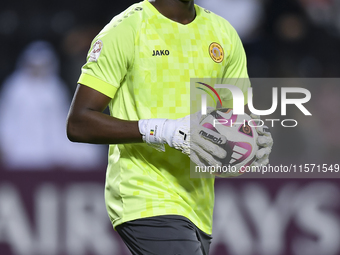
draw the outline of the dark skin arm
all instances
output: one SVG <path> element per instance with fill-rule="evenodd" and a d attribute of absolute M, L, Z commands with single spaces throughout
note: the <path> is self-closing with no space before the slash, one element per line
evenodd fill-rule
<path fill-rule="evenodd" d="M 98 144 L 112 144 L 139 143 L 143 142 L 138 126 L 138 121 L 128 121 L 115 118 L 102 113 L 109 103 L 111 99 L 103 94 L 86 86 L 78 84 L 70 109 L 67 120 L 67 135 L 69 139 L 74 142 L 78 142 Z"/>

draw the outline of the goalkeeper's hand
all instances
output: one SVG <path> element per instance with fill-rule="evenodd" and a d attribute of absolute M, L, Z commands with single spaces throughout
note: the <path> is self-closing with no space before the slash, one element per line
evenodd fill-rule
<path fill-rule="evenodd" d="M 253 163 L 252 165 L 258 167 L 267 165 L 269 162 L 269 156 L 272 150 L 273 144 L 273 139 L 269 129 L 267 126 L 263 126 L 259 127 L 255 127 L 258 134 L 257 143 L 260 148 L 257 152 L 256 155 L 256 159 Z M 258 121 L 255 121 L 260 119 L 260 116 L 254 114 L 250 114 L 251 118 L 254 120 L 255 124 L 258 124 Z"/>
<path fill-rule="evenodd" d="M 200 166 L 207 165 L 221 165 L 217 158 L 226 158 L 226 151 L 219 145 L 227 143 L 226 137 L 204 127 L 199 125 L 199 121 L 201 116 L 199 112 L 195 114 L 186 116 L 186 117 L 174 120 L 170 119 L 146 119 L 138 121 L 139 130 L 143 137 L 143 140 L 149 145 L 160 151 L 165 151 L 164 144 L 168 144 L 171 147 L 181 151 L 185 154 L 188 155 L 193 162 Z"/>

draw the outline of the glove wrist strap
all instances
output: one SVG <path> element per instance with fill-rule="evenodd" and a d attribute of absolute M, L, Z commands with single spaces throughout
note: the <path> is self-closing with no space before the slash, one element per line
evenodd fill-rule
<path fill-rule="evenodd" d="M 165 151 L 165 145 L 164 147 L 165 140 L 163 136 L 163 133 L 164 125 L 167 120 L 168 119 L 143 119 L 138 121 L 138 124 L 139 130 L 142 135 L 143 141 L 145 142 L 152 147 L 160 151 Z"/>

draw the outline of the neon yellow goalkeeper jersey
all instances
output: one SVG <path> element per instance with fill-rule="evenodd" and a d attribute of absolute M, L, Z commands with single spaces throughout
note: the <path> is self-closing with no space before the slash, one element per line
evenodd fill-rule
<path fill-rule="evenodd" d="M 244 78 L 248 77 L 244 49 L 236 32 L 226 20 L 196 5 L 196 16 L 194 21 L 186 25 L 175 22 L 160 14 L 154 6 L 147 1 L 143 1 L 132 6 L 112 20 L 99 34 L 94 40 L 78 82 L 99 91 L 112 99 L 109 104 L 110 114 L 118 119 L 133 120 L 156 118 L 182 118 L 190 113 L 190 78 L 219 78 L 223 77 Z M 106 180 L 105 197 L 108 213 L 114 227 L 124 222 L 140 218 L 162 215 L 179 215 L 187 217 L 199 228 L 208 234 L 212 234 L 212 218 L 214 199 L 214 178 L 191 179 L 189 168 L 190 164 L 189 157 L 166 145 L 166 152 L 160 152 L 144 143 L 136 144 L 110 145 Z"/>

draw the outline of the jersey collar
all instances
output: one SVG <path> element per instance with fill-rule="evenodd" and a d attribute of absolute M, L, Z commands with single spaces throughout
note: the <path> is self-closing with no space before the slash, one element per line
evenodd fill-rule
<path fill-rule="evenodd" d="M 188 27 L 196 23 L 197 21 L 200 17 L 201 11 L 199 7 L 195 4 L 196 15 L 195 19 L 191 22 L 187 24 L 182 24 L 178 22 L 172 20 L 166 17 L 157 10 L 148 0 L 144 0 L 144 5 L 148 7 L 152 12 L 158 16 L 162 17 L 162 18 L 167 20 L 172 23 L 178 24 L 179 26 Z"/>

